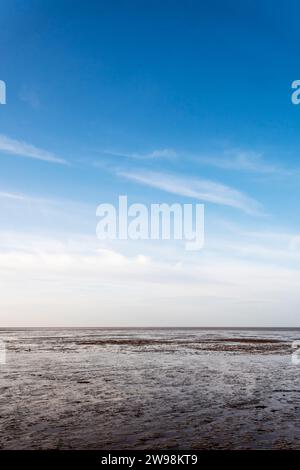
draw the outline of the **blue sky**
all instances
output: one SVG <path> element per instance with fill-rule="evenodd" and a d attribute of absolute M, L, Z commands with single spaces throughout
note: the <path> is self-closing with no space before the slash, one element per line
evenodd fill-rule
<path fill-rule="evenodd" d="M 298 211 L 300 166 L 299 161 L 300 107 L 291 104 L 291 82 L 300 78 L 297 50 L 300 35 L 297 20 L 300 8 L 296 1 L 279 2 L 221 1 L 200 2 L 116 1 L 109 2 L 33 1 L 0 1 L 0 77 L 7 85 L 7 104 L 0 107 L 0 275 L 5 287 L 2 303 L 4 325 L 208 325 L 297 325 L 300 247 Z M 204 202 L 206 218 L 206 248 L 192 257 L 179 244 L 117 242 L 100 245 L 95 235 L 97 205 L 102 202 L 116 202 L 119 194 L 127 194 L 130 202 Z"/>

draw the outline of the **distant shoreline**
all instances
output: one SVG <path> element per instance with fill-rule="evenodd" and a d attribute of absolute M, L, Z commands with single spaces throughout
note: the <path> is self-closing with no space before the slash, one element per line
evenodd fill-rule
<path fill-rule="evenodd" d="M 77 326 L 73 327 L 69 326 L 37 326 L 33 327 L 29 326 L 11 327 L 0 327 L 0 331 L 5 331 L 12 330 L 16 331 L 29 330 L 238 330 L 242 330 L 246 331 L 251 330 L 257 330 L 259 331 L 264 330 L 281 331 L 300 330 L 300 326 L 290 326 L 292 327 L 285 326 L 277 327 L 279 326 L 270 327 L 248 326 L 231 326 L 233 327 L 225 326 L 157 326 L 81 326 L 83 327 Z"/>

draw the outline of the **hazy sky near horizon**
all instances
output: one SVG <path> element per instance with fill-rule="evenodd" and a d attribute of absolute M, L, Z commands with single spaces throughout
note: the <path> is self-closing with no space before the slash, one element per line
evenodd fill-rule
<path fill-rule="evenodd" d="M 206 1 L 99 1 L 1 0 L 0 5 L 0 79 L 7 83 L 7 104 L 0 107 L 0 326 L 248 326 L 299 326 L 300 266 L 299 178 L 300 174 L 300 107 L 291 103 L 291 83 L 300 78 L 298 53 L 300 5 L 295 2 L 218 0 Z M 186 252 L 183 242 L 161 241 L 99 241 L 96 237 L 96 206 L 106 202 L 116 204 L 121 194 L 127 195 L 129 203 L 205 203 L 205 247 L 197 252 Z"/>

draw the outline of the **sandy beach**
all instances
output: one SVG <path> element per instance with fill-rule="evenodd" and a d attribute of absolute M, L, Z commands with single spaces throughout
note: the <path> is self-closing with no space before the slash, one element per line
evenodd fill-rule
<path fill-rule="evenodd" d="M 283 449 L 300 449 L 300 390 L 299 367 L 291 362 L 291 342 L 299 337 L 300 330 L 132 329 L 38 329 L 18 330 L 2 329 L 0 335 L 7 347 L 7 363 L 0 368 L 0 449 Z"/>

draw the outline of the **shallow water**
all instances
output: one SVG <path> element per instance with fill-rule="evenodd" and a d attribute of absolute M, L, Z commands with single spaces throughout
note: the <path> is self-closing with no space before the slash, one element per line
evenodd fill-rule
<path fill-rule="evenodd" d="M 21 330 L 1 329 L 0 336 L 7 348 L 7 363 L 0 366 L 0 449 L 47 449 L 51 448 L 100 449 L 209 449 L 213 448 L 244 449 L 300 448 L 300 366 L 291 361 L 291 342 L 300 338 L 300 330 L 242 329 L 25 329 Z"/>

